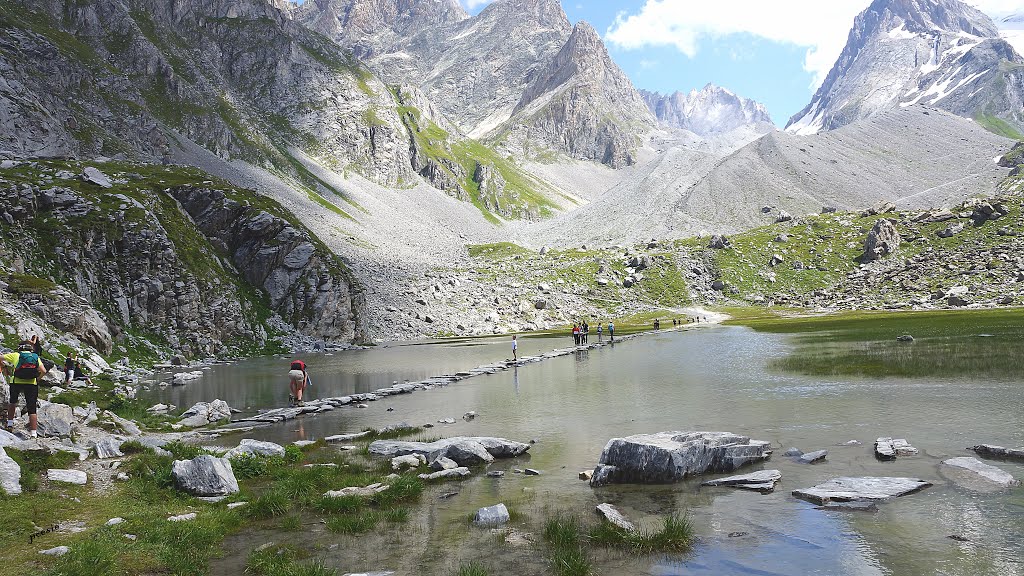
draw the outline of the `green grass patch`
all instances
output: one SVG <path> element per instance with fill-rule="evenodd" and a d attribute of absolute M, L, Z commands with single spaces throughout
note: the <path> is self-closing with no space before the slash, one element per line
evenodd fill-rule
<path fill-rule="evenodd" d="M 627 531 L 606 521 L 604 521 L 589 531 L 588 537 L 591 543 L 605 547 L 624 549 L 636 554 L 667 553 L 676 553 L 688 551 L 692 547 L 694 535 L 692 525 L 686 516 L 671 515 L 665 518 L 662 527 L 658 530 L 653 531 L 641 529 L 634 531 Z"/>
<path fill-rule="evenodd" d="M 461 564 L 456 573 L 456 576 L 489 576 L 489 573 L 483 565 L 475 561 Z"/>
<path fill-rule="evenodd" d="M 510 242 L 499 242 L 497 243 L 475 245 L 467 245 L 468 254 L 472 257 L 501 258 L 507 258 L 522 255 L 534 254 L 531 250 Z"/>
<path fill-rule="evenodd" d="M 250 553 L 246 565 L 245 573 L 257 576 L 335 576 L 337 571 L 326 567 L 320 562 L 315 560 L 311 561 L 306 560 L 303 552 L 291 547 L 280 547 L 270 546 L 260 548 Z"/>
<path fill-rule="evenodd" d="M 982 114 L 975 115 L 974 119 L 977 123 L 987 130 L 998 135 L 1020 141 L 1024 139 L 1024 134 L 1017 127 L 1003 119 L 991 114 Z"/>
<path fill-rule="evenodd" d="M 585 547 L 582 522 L 576 517 L 563 515 L 548 520 L 545 525 L 542 537 L 548 546 L 552 571 L 559 576 L 589 576 L 593 574 L 593 566 Z"/>

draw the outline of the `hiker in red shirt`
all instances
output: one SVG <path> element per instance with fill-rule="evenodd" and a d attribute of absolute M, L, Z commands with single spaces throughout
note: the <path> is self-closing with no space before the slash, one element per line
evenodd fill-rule
<path fill-rule="evenodd" d="M 303 405 L 302 397 L 309 380 L 306 370 L 306 366 L 304 362 L 300 360 L 294 360 L 291 364 L 289 374 L 290 388 L 289 405 Z"/>

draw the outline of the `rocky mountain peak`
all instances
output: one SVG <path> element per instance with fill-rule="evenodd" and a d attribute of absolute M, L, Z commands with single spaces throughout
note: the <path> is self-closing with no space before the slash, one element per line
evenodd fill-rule
<path fill-rule="evenodd" d="M 870 29 L 872 24 L 894 23 L 894 20 L 901 21 L 908 32 L 925 33 L 934 31 L 959 32 L 981 37 L 998 37 L 998 30 L 990 18 L 978 10 L 958 0 L 875 0 L 868 9 L 859 16 L 854 28 L 863 27 L 867 33 L 878 32 Z M 883 32 L 890 32 L 888 27 Z"/>
<path fill-rule="evenodd" d="M 556 0 L 496 0 L 490 4 L 475 17 L 480 20 L 509 19 L 509 22 L 521 23 L 530 22 L 541 28 L 550 28 L 568 31 L 572 26 L 560 3 Z"/>
<path fill-rule="evenodd" d="M 687 130 L 705 138 L 746 127 L 759 134 L 767 133 L 775 128 L 767 109 L 761 103 L 739 96 L 727 89 L 709 83 L 699 91 L 695 89 L 685 94 L 678 91 L 668 95 L 640 90 L 641 94 L 649 109 L 663 126 Z"/>
<path fill-rule="evenodd" d="M 370 57 L 401 37 L 427 28 L 456 23 L 470 17 L 457 0 L 309 0 L 292 11 L 296 20 L 352 49 L 359 57 Z"/>
<path fill-rule="evenodd" d="M 843 52 L 808 106 L 789 120 L 787 130 L 803 135 L 833 129 L 860 119 L 874 116 L 889 109 L 920 104 L 936 106 L 966 117 L 979 119 L 993 129 L 1006 132 L 1001 123 L 1021 124 L 1024 118 L 1021 112 L 1024 96 L 1024 74 L 1020 67 L 1024 62 L 999 35 L 999 30 L 987 15 L 957 0 L 875 0 L 855 21 Z"/>

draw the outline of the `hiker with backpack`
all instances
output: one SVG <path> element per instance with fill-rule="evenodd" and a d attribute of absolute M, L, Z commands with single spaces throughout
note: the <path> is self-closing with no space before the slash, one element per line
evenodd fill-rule
<path fill-rule="evenodd" d="M 37 421 L 38 379 L 46 375 L 46 370 L 39 355 L 34 351 L 34 343 L 29 340 L 24 340 L 20 344 L 17 352 L 13 352 L 3 355 L 2 370 L 9 382 L 10 395 L 7 418 L 5 429 L 9 432 L 13 430 L 15 413 L 20 395 L 24 395 L 26 404 L 25 412 L 29 415 L 29 432 L 31 437 L 37 437 Z"/>
<path fill-rule="evenodd" d="M 309 386 L 310 382 L 305 363 L 300 360 L 294 360 L 291 364 L 289 372 L 290 389 L 289 402 L 289 406 L 303 406 L 302 394 L 305 388 Z"/>

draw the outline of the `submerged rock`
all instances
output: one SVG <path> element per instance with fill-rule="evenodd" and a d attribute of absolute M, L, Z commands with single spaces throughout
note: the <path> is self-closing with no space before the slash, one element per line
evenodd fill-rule
<path fill-rule="evenodd" d="M 980 482 L 1004 488 L 1021 485 L 1020 481 L 1015 479 L 1011 474 L 999 468 L 982 462 L 976 458 L 970 457 L 959 457 L 946 460 L 941 463 L 944 472 L 955 482 L 969 488 L 975 487 Z"/>
<path fill-rule="evenodd" d="M 613 505 L 609 503 L 602 503 L 596 507 L 596 512 L 602 515 L 605 520 L 618 527 L 629 532 L 636 532 L 636 526 L 631 522 Z"/>
<path fill-rule="evenodd" d="M 840 477 L 810 488 L 792 491 L 793 496 L 819 505 L 823 505 L 833 502 L 871 501 L 884 500 L 911 494 L 933 485 L 923 480 L 914 478 L 884 477 Z"/>
<path fill-rule="evenodd" d="M 238 492 L 239 488 L 229 460 L 225 458 L 218 458 L 211 455 L 202 455 L 190 460 L 177 460 L 173 462 L 172 474 L 178 487 L 194 495 L 203 496 L 218 496 Z"/>
<path fill-rule="evenodd" d="M 641 483 L 650 484 L 678 482 L 692 476 L 709 473 L 728 473 L 744 465 L 768 460 L 772 453 L 769 442 L 756 440 L 726 432 L 663 432 L 654 434 L 643 434 L 609 440 L 604 449 L 591 481 L 591 486 L 601 486 L 613 483 Z"/>
<path fill-rule="evenodd" d="M 799 458 L 799 462 L 806 464 L 811 464 L 825 460 L 828 453 L 828 450 L 819 450 L 803 454 Z"/>
<path fill-rule="evenodd" d="M 510 515 L 506 507 L 502 502 L 493 506 L 480 508 L 475 514 L 473 522 L 479 526 L 490 527 L 494 527 L 502 525 L 506 523 L 510 520 Z"/>
<path fill-rule="evenodd" d="M 1006 459 L 1011 460 L 1024 461 L 1024 448 L 1020 448 L 1012 449 L 994 445 L 982 444 L 968 448 L 984 458 Z"/>
<path fill-rule="evenodd" d="M 725 486 L 757 491 L 766 494 L 772 492 L 777 482 L 781 479 L 782 475 L 779 470 L 771 469 L 743 475 L 739 475 L 702 482 L 702 486 Z"/>

